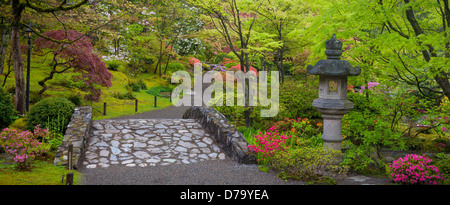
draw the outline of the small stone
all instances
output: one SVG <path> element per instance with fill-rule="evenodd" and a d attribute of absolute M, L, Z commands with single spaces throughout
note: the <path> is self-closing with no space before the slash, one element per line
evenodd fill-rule
<path fill-rule="evenodd" d="M 173 150 L 180 152 L 185 152 L 188 150 L 186 148 L 182 147 L 177 147 Z"/>
<path fill-rule="evenodd" d="M 95 168 L 98 166 L 95 164 L 90 164 L 85 167 L 91 169 L 91 168 Z"/>
<path fill-rule="evenodd" d="M 172 163 L 176 162 L 176 159 L 163 159 L 164 162 L 167 162 Z"/>
<path fill-rule="evenodd" d="M 118 141 L 114 140 L 113 141 L 112 139 L 111 144 L 113 147 L 118 147 L 120 144 Z"/>
<path fill-rule="evenodd" d="M 144 134 L 145 133 L 149 131 L 147 130 L 138 130 L 134 133 L 136 133 L 140 135 Z"/>
<path fill-rule="evenodd" d="M 147 145 L 147 144 L 139 142 L 134 142 L 134 146 L 135 148 L 138 147 L 146 147 Z"/>
<path fill-rule="evenodd" d="M 156 154 L 164 152 L 159 148 L 150 148 L 146 150 L 153 154 Z"/>
<path fill-rule="evenodd" d="M 128 140 L 129 139 L 133 139 L 134 137 L 134 136 L 130 134 L 127 134 L 125 135 L 121 138 Z"/>
<path fill-rule="evenodd" d="M 99 162 L 100 161 L 102 163 L 109 163 L 108 159 L 104 158 L 100 158 Z"/>
<path fill-rule="evenodd" d="M 125 160 L 127 161 L 123 161 L 122 164 L 128 164 L 133 162 L 133 160 Z"/>
<path fill-rule="evenodd" d="M 202 152 L 201 151 L 197 149 L 192 149 L 190 153 L 194 154 L 198 154 Z"/>
<path fill-rule="evenodd" d="M 161 129 L 165 129 L 168 128 L 168 127 L 162 124 L 159 124 L 155 125 L 155 128 Z"/>
<path fill-rule="evenodd" d="M 108 156 L 109 155 L 109 151 L 105 150 L 101 150 L 103 151 L 100 151 L 100 156 Z"/>
<path fill-rule="evenodd" d="M 201 140 L 207 144 L 211 145 L 213 142 L 214 141 L 210 138 L 204 137 L 206 138 L 204 138 Z"/>
<path fill-rule="evenodd" d="M 192 140 L 191 137 L 183 136 L 182 135 L 181 140 L 186 141 L 191 141 Z"/>
<path fill-rule="evenodd" d="M 111 147 L 111 150 L 112 154 L 116 155 L 121 153 L 121 150 L 119 148 L 115 147 Z"/>
<path fill-rule="evenodd" d="M 102 142 L 96 144 L 93 146 L 101 147 L 105 147 L 109 146 L 106 142 L 102 141 Z"/>
<path fill-rule="evenodd" d="M 127 129 L 122 129 L 122 133 L 126 134 L 131 132 L 131 130 Z"/>
<path fill-rule="evenodd" d="M 133 154 L 133 155 L 140 159 L 143 159 L 148 158 L 151 156 L 147 153 L 142 151 L 138 151 L 134 153 Z"/>
<path fill-rule="evenodd" d="M 133 144 L 123 144 L 120 146 L 124 147 L 129 148 L 133 146 Z"/>
<path fill-rule="evenodd" d="M 117 161 L 117 157 L 115 155 L 111 155 L 110 157 L 110 161 Z"/>
<path fill-rule="evenodd" d="M 180 141 L 179 144 L 179 145 L 184 147 L 187 148 L 191 148 L 198 147 L 194 144 L 189 142 Z"/>
<path fill-rule="evenodd" d="M 154 159 L 152 158 L 145 161 L 148 163 L 154 163 L 152 164 L 157 163 L 161 161 L 161 159 Z"/>
<path fill-rule="evenodd" d="M 195 135 L 198 135 L 203 136 L 205 133 L 206 132 L 202 129 L 190 129 L 191 133 Z"/>

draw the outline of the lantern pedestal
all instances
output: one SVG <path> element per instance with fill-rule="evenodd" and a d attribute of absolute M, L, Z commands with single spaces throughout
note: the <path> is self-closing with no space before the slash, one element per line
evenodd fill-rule
<path fill-rule="evenodd" d="M 355 106 L 352 102 L 347 99 L 347 76 L 355 76 L 359 75 L 361 71 L 359 67 L 352 67 L 349 62 L 340 59 L 342 52 L 342 42 L 336 39 L 336 37 L 333 33 L 333 37 L 325 43 L 327 59 L 318 61 L 315 66 L 307 65 L 307 73 L 315 75 L 319 75 L 319 98 L 314 100 L 312 104 L 315 107 L 322 113 L 323 123 L 323 133 L 321 137 L 323 141 L 324 148 L 331 148 L 334 150 L 341 151 L 341 143 L 343 139 L 341 132 L 341 121 L 344 115 Z"/>

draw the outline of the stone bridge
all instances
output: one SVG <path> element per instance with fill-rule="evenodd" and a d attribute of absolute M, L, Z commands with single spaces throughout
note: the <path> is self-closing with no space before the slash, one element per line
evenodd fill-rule
<path fill-rule="evenodd" d="M 72 167 L 76 169 L 82 166 L 89 168 L 110 167 L 111 165 L 133 167 L 137 166 L 141 167 L 172 164 L 188 164 L 208 160 L 221 160 L 228 157 L 240 163 L 255 163 L 254 157 L 249 154 L 248 144 L 244 137 L 232 124 L 228 123 L 225 117 L 212 107 L 191 107 L 186 110 L 182 119 L 116 119 L 92 121 L 92 107 L 87 106 L 76 108 L 55 159 L 54 163 L 58 165 L 68 165 L 68 145 L 72 143 L 74 152 Z"/>

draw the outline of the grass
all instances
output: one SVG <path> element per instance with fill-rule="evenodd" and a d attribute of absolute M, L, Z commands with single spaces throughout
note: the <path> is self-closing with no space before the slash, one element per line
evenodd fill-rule
<path fill-rule="evenodd" d="M 112 118 L 122 116 L 130 115 L 150 111 L 167 107 L 172 105 L 169 98 L 163 98 L 159 97 L 157 100 L 157 108 L 154 107 L 154 96 L 149 94 L 144 90 L 137 92 L 132 92 L 138 101 L 138 112 L 135 112 L 135 100 L 122 100 L 112 97 L 116 93 L 123 93 L 127 92 L 126 84 L 127 85 L 129 80 L 137 81 L 142 80 L 146 84 L 147 88 L 150 88 L 166 84 L 167 83 L 156 75 L 147 73 L 143 74 L 138 77 L 130 79 L 129 77 L 119 70 L 120 71 L 110 71 L 113 75 L 112 82 L 113 86 L 109 88 L 102 88 L 102 99 L 100 102 L 96 102 L 92 103 L 92 106 L 95 111 L 93 113 L 93 119 L 98 120 Z M 103 114 L 103 105 L 105 101 L 107 104 L 107 114 L 105 117 Z"/>
<path fill-rule="evenodd" d="M 4 160 L 0 160 L 0 185 L 63 185 L 65 183 L 66 175 L 69 171 L 63 166 L 56 166 L 49 162 L 45 161 L 34 161 L 32 164 L 33 168 L 29 171 L 19 171 L 15 169 L 14 165 L 6 164 L 3 163 Z M 77 171 L 72 170 L 71 172 L 74 173 L 74 185 L 81 184 L 82 174 Z M 62 177 L 64 174 L 64 183 L 62 181 Z"/>

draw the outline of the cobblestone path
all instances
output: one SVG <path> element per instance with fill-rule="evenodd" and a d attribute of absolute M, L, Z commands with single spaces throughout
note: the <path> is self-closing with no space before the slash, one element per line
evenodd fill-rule
<path fill-rule="evenodd" d="M 126 119 L 116 120 L 101 120 L 93 122 L 93 133 L 88 142 L 85 154 L 84 166 L 89 169 L 103 167 L 108 167 L 112 165 L 132 167 L 142 167 L 159 165 L 178 164 L 188 164 L 206 160 L 218 160 L 225 159 L 225 155 L 209 134 L 204 131 L 201 126 L 193 119 Z"/>

